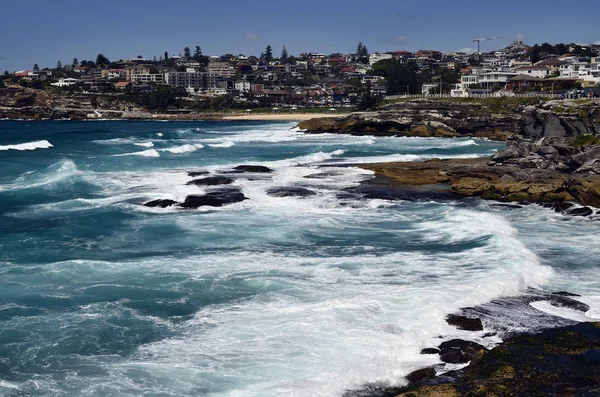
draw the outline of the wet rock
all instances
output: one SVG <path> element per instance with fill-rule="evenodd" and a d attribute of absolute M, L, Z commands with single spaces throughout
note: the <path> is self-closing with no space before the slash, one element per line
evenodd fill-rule
<path fill-rule="evenodd" d="M 485 347 L 475 342 L 458 339 L 452 339 L 454 340 L 446 341 L 439 345 L 440 353 L 440 359 L 442 362 L 455 364 L 466 363 L 481 355 L 486 351 Z"/>
<path fill-rule="evenodd" d="M 407 381 L 410 383 L 422 382 L 422 381 L 435 378 L 436 376 L 436 370 L 432 367 L 429 367 L 421 369 L 412 372 L 406 376 Z"/>
<path fill-rule="evenodd" d="M 420 354 L 427 355 L 432 355 L 439 354 L 440 352 L 440 350 L 436 348 L 426 348 L 421 350 Z"/>
<path fill-rule="evenodd" d="M 224 176 L 214 176 L 212 177 L 208 177 L 195 180 L 189 182 L 185 185 L 209 186 L 230 184 L 234 182 L 234 179 L 229 178 Z"/>
<path fill-rule="evenodd" d="M 580 207 L 578 208 L 572 209 L 567 212 L 568 215 L 577 216 L 583 216 L 583 217 L 592 215 L 594 212 L 591 208 L 587 207 Z"/>
<path fill-rule="evenodd" d="M 566 211 L 570 208 L 574 206 L 574 204 L 572 203 L 562 202 L 558 202 L 550 205 L 552 206 L 551 207 L 555 212 L 562 213 Z"/>
<path fill-rule="evenodd" d="M 302 187 L 278 187 L 267 190 L 267 194 L 274 197 L 305 197 L 314 196 L 317 194 L 313 191 Z"/>
<path fill-rule="evenodd" d="M 274 171 L 273 170 L 265 166 L 257 165 L 240 165 L 233 168 L 234 172 L 243 173 L 247 172 L 252 173 L 271 173 Z"/>
<path fill-rule="evenodd" d="M 178 204 L 177 202 L 172 200 L 166 199 L 158 199 L 145 203 L 144 205 L 148 207 L 155 207 L 166 208 L 170 206 Z"/>
<path fill-rule="evenodd" d="M 183 208 L 193 209 L 205 206 L 220 207 L 229 204 L 237 203 L 247 199 L 241 191 L 237 189 L 223 189 L 207 193 L 204 195 L 191 195 L 185 198 L 187 199 L 180 205 Z"/>
<path fill-rule="evenodd" d="M 570 298 L 566 296 L 558 295 L 551 294 L 549 301 L 553 306 L 558 307 L 564 307 L 583 312 L 587 312 L 590 308 L 587 304 Z"/>
<path fill-rule="evenodd" d="M 493 204 L 489 206 L 492 208 L 499 208 L 514 209 L 518 209 L 523 208 L 523 205 L 515 204 Z"/>
<path fill-rule="evenodd" d="M 581 295 L 568 292 L 569 291 L 555 291 L 557 292 L 552 292 L 552 295 L 564 296 L 569 297 L 580 297 Z"/>
<path fill-rule="evenodd" d="M 188 176 L 192 177 L 196 177 L 206 175 L 210 174 L 209 173 L 208 171 L 190 171 L 189 173 L 188 171 Z"/>
<path fill-rule="evenodd" d="M 461 330 L 474 331 L 479 331 L 483 330 L 483 326 L 481 320 L 478 318 L 468 318 L 470 317 L 455 314 L 451 314 L 446 317 L 446 322 L 450 325 L 454 326 Z"/>

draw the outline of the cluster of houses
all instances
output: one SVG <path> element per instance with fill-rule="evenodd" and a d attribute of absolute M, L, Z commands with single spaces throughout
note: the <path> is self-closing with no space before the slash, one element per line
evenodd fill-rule
<path fill-rule="evenodd" d="M 85 65 L 66 65 L 60 69 L 27 70 L 13 73 L 15 77 L 27 80 L 53 81 L 51 85 L 59 88 L 78 87 L 85 92 L 127 92 L 142 93 L 151 92 L 161 85 L 173 87 L 192 96 L 212 96 L 227 95 L 257 101 L 263 98 L 274 104 L 318 106 L 349 106 L 357 100 L 362 87 L 367 86 L 373 96 L 387 95 L 385 79 L 373 73 L 373 67 L 377 62 L 393 59 L 405 63 L 415 63 L 420 70 L 443 68 L 460 72 L 460 81 L 450 92 L 451 96 L 464 97 L 500 91 L 513 91 L 541 85 L 551 85 L 563 81 L 577 82 L 584 86 L 600 86 L 599 58 L 583 58 L 570 54 L 544 54 L 544 58 L 534 64 L 528 61 L 528 47 L 518 40 L 501 50 L 477 55 L 478 63 L 474 65 L 473 55 L 461 52 L 442 52 L 433 50 L 403 51 L 370 54 L 368 58 L 339 54 L 328 55 L 315 53 L 302 54 L 297 58 L 267 62 L 252 56 L 231 55 L 207 57 L 205 62 L 179 56 L 169 57 L 169 62 L 143 59 L 142 57 L 111 63 L 110 68 Z M 441 83 L 431 83 L 422 85 L 422 93 L 440 92 Z"/>
<path fill-rule="evenodd" d="M 555 93 L 563 83 L 568 83 L 572 86 L 578 86 L 583 88 L 600 86 L 600 57 L 583 57 L 573 54 L 544 54 L 539 61 L 532 63 L 528 56 L 528 47 L 524 46 L 522 42 L 518 41 L 504 49 L 483 55 L 481 64 L 477 66 L 468 66 L 462 69 L 460 81 L 451 91 L 451 97 L 465 97 L 483 95 L 493 93 L 512 93 L 527 90 L 538 90 L 544 88 L 546 92 Z M 600 54 L 596 47 L 596 53 Z"/>

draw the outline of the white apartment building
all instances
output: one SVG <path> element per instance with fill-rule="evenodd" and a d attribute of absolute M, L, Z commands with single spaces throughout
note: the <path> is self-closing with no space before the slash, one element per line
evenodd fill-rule
<path fill-rule="evenodd" d="M 373 65 L 378 62 L 383 60 L 392 59 L 393 55 L 392 54 L 382 53 L 371 53 L 369 56 L 369 65 Z"/>
<path fill-rule="evenodd" d="M 79 81 L 78 79 L 72 78 L 60 78 L 58 82 L 52 83 L 51 84 L 52 86 L 61 87 L 72 86 L 78 83 Z"/>

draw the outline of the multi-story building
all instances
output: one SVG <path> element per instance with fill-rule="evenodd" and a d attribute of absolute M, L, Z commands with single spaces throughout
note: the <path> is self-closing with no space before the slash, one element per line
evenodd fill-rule
<path fill-rule="evenodd" d="M 208 74 L 228 78 L 234 77 L 236 72 L 232 64 L 225 62 L 216 61 L 212 61 L 207 65 L 207 70 Z"/>
<path fill-rule="evenodd" d="M 371 53 L 369 56 L 369 65 L 373 65 L 378 62 L 384 60 L 390 59 L 394 58 L 392 54 L 384 53 Z"/>

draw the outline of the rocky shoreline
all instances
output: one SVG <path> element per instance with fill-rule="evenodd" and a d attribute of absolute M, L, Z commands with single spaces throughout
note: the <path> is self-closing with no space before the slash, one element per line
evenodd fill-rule
<path fill-rule="evenodd" d="M 600 134 L 600 100 L 557 100 L 542 102 L 526 98 L 498 98 L 472 99 L 455 98 L 444 100 L 415 99 L 381 106 L 375 111 L 353 113 L 347 116 L 331 119 L 318 118 L 301 122 L 298 127 L 309 133 L 337 133 L 357 135 L 392 136 L 447 137 L 461 137 L 468 136 L 486 138 L 497 140 L 506 140 L 515 135 L 528 138 L 551 137 L 568 137 L 583 134 Z"/>
<path fill-rule="evenodd" d="M 600 390 L 600 323 L 581 323 L 544 313 L 530 305 L 535 302 L 545 302 L 555 307 L 564 308 L 583 313 L 591 308 L 577 299 L 578 295 L 562 291 L 551 293 L 530 289 L 521 295 L 503 298 L 447 316 L 446 321 L 457 328 L 473 332 L 478 342 L 459 339 L 446 340 L 435 347 L 423 349 L 420 354 L 439 355 L 440 364 L 414 371 L 406 376 L 407 385 L 403 387 L 389 387 L 369 385 L 360 390 L 348 391 L 343 397 L 442 397 L 475 396 L 576 396 L 596 395 Z M 479 343 L 498 336 L 504 339 L 502 343 L 490 349 Z M 449 371 L 445 364 L 468 364 L 466 368 Z"/>
<path fill-rule="evenodd" d="M 545 138 L 534 142 L 524 141 L 511 141 L 505 149 L 495 154 L 492 158 L 431 160 L 422 162 L 388 163 L 364 165 L 360 167 L 374 171 L 376 175 L 385 178 L 395 185 L 408 186 L 435 186 L 444 185 L 457 195 L 509 202 L 547 204 L 559 211 L 575 212 L 574 215 L 591 215 L 598 211 L 588 207 L 580 208 L 572 208 L 575 203 L 585 206 L 600 208 L 600 146 L 579 147 L 573 146 L 561 140 L 557 141 Z"/>

